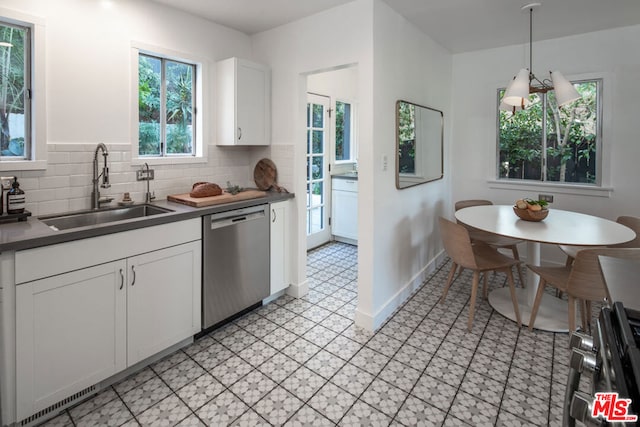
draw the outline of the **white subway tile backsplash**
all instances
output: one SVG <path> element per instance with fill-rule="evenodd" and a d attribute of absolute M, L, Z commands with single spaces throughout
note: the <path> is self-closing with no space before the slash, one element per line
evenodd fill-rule
<path fill-rule="evenodd" d="M 49 151 L 48 156 L 48 163 L 51 164 L 59 164 L 70 163 L 70 154 L 67 152 L 61 152 Z"/>
<path fill-rule="evenodd" d="M 156 200 L 166 199 L 166 195 L 189 192 L 193 183 L 200 181 L 214 182 L 225 188 L 228 181 L 232 184 L 244 187 L 255 187 L 253 180 L 253 169 L 259 159 L 271 156 L 278 167 L 280 185 L 290 185 L 288 181 L 292 181 L 293 159 L 293 145 L 281 145 L 269 147 L 218 147 L 212 144 L 207 151 L 207 163 L 189 164 L 157 165 L 150 166 L 155 170 L 155 179 L 150 182 L 150 189 L 155 192 Z M 26 208 L 35 216 L 89 208 L 92 188 L 92 178 L 93 160 L 96 144 L 74 143 L 50 143 L 48 147 L 48 166 L 46 171 L 20 171 L 15 173 L 26 193 L 27 201 Z M 122 200 L 123 192 L 129 192 L 135 202 L 142 202 L 146 191 L 146 182 L 136 180 L 136 170 L 140 168 L 131 164 L 132 152 L 129 144 L 106 144 L 109 152 L 108 162 L 109 166 L 111 187 L 107 189 L 100 189 L 100 193 L 115 198 L 111 205 L 116 207 L 116 202 Z M 102 168 L 103 157 L 99 155 L 99 168 Z"/>
<path fill-rule="evenodd" d="M 36 202 L 51 201 L 56 200 L 56 196 L 55 191 L 50 189 L 44 190 L 29 190 L 31 191 L 24 190 L 28 198 L 26 199 L 30 202 Z"/>
<path fill-rule="evenodd" d="M 72 187 L 80 186 L 91 185 L 92 181 L 92 176 L 88 174 L 84 175 L 71 175 L 69 178 L 69 185 Z"/>
<path fill-rule="evenodd" d="M 54 189 L 66 187 L 70 186 L 70 176 L 50 176 L 40 180 L 40 189 Z"/>
<path fill-rule="evenodd" d="M 70 210 L 69 206 L 69 202 L 68 198 L 63 200 L 59 200 L 39 202 L 38 204 L 37 215 L 44 215 L 51 214 L 68 211 Z"/>
<path fill-rule="evenodd" d="M 20 188 L 26 191 L 30 191 L 35 190 L 39 188 L 39 178 L 33 178 L 21 177 L 19 178 Z"/>
<path fill-rule="evenodd" d="M 78 199 L 69 199 L 69 203 L 68 208 L 69 211 L 83 210 L 88 209 L 90 208 L 89 204 L 91 203 L 89 202 L 88 202 L 86 198 L 80 198 Z"/>
<path fill-rule="evenodd" d="M 69 155 L 69 159 L 70 163 L 75 164 L 82 164 L 86 163 L 87 164 L 92 165 L 93 159 L 93 154 L 91 153 L 86 152 L 82 151 L 75 151 L 77 152 L 72 152 L 68 153 Z"/>

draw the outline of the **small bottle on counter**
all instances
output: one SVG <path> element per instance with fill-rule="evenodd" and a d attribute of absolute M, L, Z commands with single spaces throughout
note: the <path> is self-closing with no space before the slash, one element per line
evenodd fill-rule
<path fill-rule="evenodd" d="M 14 177 L 14 181 L 12 184 L 12 188 L 8 191 L 6 196 L 7 206 L 7 213 L 11 214 L 24 213 L 26 200 L 25 192 L 19 188 L 19 184 L 16 177 Z"/>

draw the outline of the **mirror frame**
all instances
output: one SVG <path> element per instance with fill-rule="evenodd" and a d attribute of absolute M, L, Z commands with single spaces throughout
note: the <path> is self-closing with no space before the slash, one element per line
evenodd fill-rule
<path fill-rule="evenodd" d="M 395 146 L 396 180 L 396 188 L 400 190 L 438 180 L 443 179 L 444 173 L 444 115 L 442 111 L 437 109 L 425 106 L 408 101 L 402 100 L 398 100 L 396 103 L 395 116 L 396 114 L 396 142 Z M 428 174 L 422 181 L 408 185 L 400 186 L 400 161 L 399 157 L 400 147 L 400 118 L 399 109 L 401 103 L 408 104 L 439 114 L 440 118 L 440 127 L 439 138 L 434 138 L 431 140 L 421 141 L 425 144 L 433 145 L 437 144 L 439 145 L 440 155 L 439 170 L 432 174 Z"/>

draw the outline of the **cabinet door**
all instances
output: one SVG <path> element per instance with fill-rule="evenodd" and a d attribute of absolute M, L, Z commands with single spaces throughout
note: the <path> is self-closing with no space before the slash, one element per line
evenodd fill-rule
<path fill-rule="evenodd" d="M 357 240 L 358 218 L 358 193 L 349 191 L 337 191 L 333 190 L 333 209 L 334 214 L 332 220 L 332 235 Z"/>
<path fill-rule="evenodd" d="M 239 60 L 237 66 L 237 81 L 236 94 L 237 98 L 236 102 L 237 126 L 236 143 L 239 145 L 268 145 L 267 118 L 267 112 L 269 107 L 267 71 L 263 67 L 245 61 Z"/>
<path fill-rule="evenodd" d="M 273 294 L 287 288 L 290 284 L 289 277 L 289 260 L 290 256 L 289 245 L 289 213 L 288 209 L 289 201 L 271 204 L 270 249 L 271 262 L 270 269 L 270 293 Z"/>
<path fill-rule="evenodd" d="M 126 294 L 125 261 L 117 261 L 22 284 L 16 287 L 16 335 L 17 419 L 22 419 L 67 397 L 105 379 L 126 367 Z"/>
<path fill-rule="evenodd" d="M 269 69 L 262 65 L 238 58 L 231 58 L 217 62 L 216 82 L 217 92 L 217 145 L 270 145 L 271 123 L 270 114 L 271 102 L 270 73 Z"/>
<path fill-rule="evenodd" d="M 128 328 L 127 347 L 127 362 L 130 366 L 191 336 L 200 331 L 200 305 L 201 247 L 200 240 L 132 257 L 127 260 L 127 294 L 128 298 L 127 309 Z"/>

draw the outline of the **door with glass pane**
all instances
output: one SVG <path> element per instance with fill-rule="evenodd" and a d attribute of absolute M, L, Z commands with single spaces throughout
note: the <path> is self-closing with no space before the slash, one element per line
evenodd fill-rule
<path fill-rule="evenodd" d="M 319 246 L 330 240 L 329 215 L 331 211 L 330 202 L 330 195 L 329 158 L 327 150 L 330 146 L 329 141 L 329 128 L 328 111 L 330 107 L 330 97 L 308 94 L 306 127 L 307 131 L 307 155 L 306 160 L 307 164 L 306 183 L 307 197 L 306 202 L 307 224 L 307 249 Z"/>

